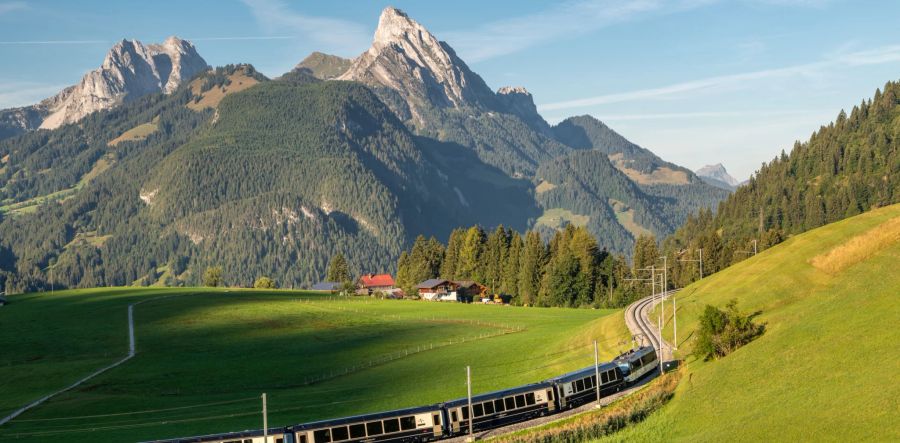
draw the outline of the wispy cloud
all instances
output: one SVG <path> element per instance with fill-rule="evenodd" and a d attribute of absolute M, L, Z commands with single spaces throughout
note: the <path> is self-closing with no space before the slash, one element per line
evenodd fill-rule
<path fill-rule="evenodd" d="M 470 30 L 441 33 L 443 37 L 468 61 L 475 62 L 520 51 L 540 43 L 564 37 L 571 37 L 650 14 L 657 13 L 675 3 L 675 7 L 692 7 L 698 2 L 692 1 L 634 0 L 625 2 L 617 0 L 582 0 L 562 3 L 549 10 L 488 23 Z"/>
<path fill-rule="evenodd" d="M 0 41 L 0 45 L 72 45 L 95 44 L 108 44 L 112 42 L 105 40 L 36 40 L 32 41 Z"/>
<path fill-rule="evenodd" d="M 242 41 L 265 40 L 294 40 L 301 37 L 296 36 L 233 36 L 229 37 L 205 37 L 187 38 L 187 40 L 194 41 Z"/>
<path fill-rule="evenodd" d="M 350 21 L 327 17 L 320 17 L 302 14 L 293 10 L 284 2 L 280 0 L 241 0 L 249 7 L 257 21 L 264 31 L 272 34 L 285 33 L 299 35 L 322 47 L 322 49 L 347 55 L 355 54 L 364 50 L 368 45 L 371 39 L 371 32 L 363 25 Z"/>
<path fill-rule="evenodd" d="M 0 16 L 10 12 L 27 9 L 27 4 L 23 2 L 19 1 L 13 2 L 6 2 L 0 3 Z"/>
<path fill-rule="evenodd" d="M 650 17 L 685 12 L 722 2 L 721 0 L 569 0 L 544 11 L 495 21 L 470 29 L 446 32 L 441 34 L 466 61 L 475 62 L 513 53 L 553 40 L 571 38 L 621 23 L 645 19 Z M 773 7 L 823 7 L 831 0 L 743 0 L 744 3 Z"/>
<path fill-rule="evenodd" d="M 820 77 L 830 70 L 837 68 L 889 63 L 900 61 L 900 45 L 890 45 L 863 51 L 838 53 L 817 62 L 749 72 L 704 78 L 665 86 L 621 93 L 609 94 L 585 98 L 538 105 L 541 111 L 575 108 L 626 102 L 669 99 L 677 97 L 682 94 L 748 87 L 751 82 L 770 79 L 798 77 L 812 79 Z"/>
<path fill-rule="evenodd" d="M 5 109 L 33 104 L 58 92 L 63 89 L 65 85 L 44 84 L 32 82 L 12 81 L 6 81 L 0 80 L 0 109 Z"/>

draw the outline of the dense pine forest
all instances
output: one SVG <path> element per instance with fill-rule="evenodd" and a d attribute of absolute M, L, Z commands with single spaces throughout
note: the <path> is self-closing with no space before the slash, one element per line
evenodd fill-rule
<path fill-rule="evenodd" d="M 873 208 L 900 202 L 900 82 L 889 82 L 871 98 L 854 107 L 849 114 L 841 110 L 834 122 L 815 131 L 808 141 L 795 144 L 790 154 L 783 152 L 778 157 L 763 165 L 753 177 L 719 205 L 717 212 L 703 211 L 689 218 L 681 228 L 664 242 L 664 250 L 673 257 L 693 254 L 696 260 L 699 248 L 703 249 L 704 271 L 709 274 L 751 256 L 755 240 L 758 252 L 790 236 L 861 213 Z M 681 285 L 698 276 L 693 263 L 673 261 L 675 283 Z M 688 263 L 692 269 L 685 270 L 681 263 Z"/>
<path fill-rule="evenodd" d="M 489 232 L 478 226 L 453 230 L 446 245 L 434 238 L 418 237 L 411 248 L 401 253 L 398 263 L 397 285 L 408 294 L 415 294 L 417 284 L 427 279 L 470 280 L 483 283 L 490 293 L 510 296 L 513 304 L 537 306 L 578 307 L 622 307 L 642 296 L 650 293 L 651 288 L 638 280 L 646 277 L 640 269 L 660 262 L 655 240 L 650 236 L 639 237 L 634 250 L 634 269 L 623 255 L 616 255 L 599 246 L 597 239 L 586 228 L 569 225 L 545 241 L 537 231 L 527 231 L 524 235 L 514 230 L 500 226 Z"/>

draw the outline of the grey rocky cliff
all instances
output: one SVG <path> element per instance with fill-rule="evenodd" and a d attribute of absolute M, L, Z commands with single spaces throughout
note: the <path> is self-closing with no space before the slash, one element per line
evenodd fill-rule
<path fill-rule="evenodd" d="M 39 128 L 44 129 L 54 129 L 66 124 L 74 123 L 94 112 L 112 108 L 124 102 L 130 101 L 151 93 L 172 93 L 185 81 L 209 67 L 191 43 L 173 36 L 161 43 L 145 45 L 137 40 L 122 40 L 111 48 L 100 67 L 87 73 L 78 84 L 66 88 L 56 95 L 31 106 L 0 111 L 0 139 Z"/>
<path fill-rule="evenodd" d="M 476 74 L 460 59 L 449 45 L 440 41 L 425 28 L 396 8 L 388 7 L 381 14 L 371 47 L 353 61 L 349 69 L 336 79 L 359 81 L 380 90 L 386 88 L 396 93 L 399 100 L 385 100 L 402 118 L 422 122 L 425 118 L 424 112 L 429 108 L 453 108 L 470 107 L 490 110 L 496 106 L 496 97 L 480 76 Z"/>

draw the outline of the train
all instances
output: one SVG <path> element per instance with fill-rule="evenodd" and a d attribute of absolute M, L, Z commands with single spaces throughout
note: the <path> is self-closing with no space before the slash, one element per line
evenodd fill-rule
<path fill-rule="evenodd" d="M 539 382 L 493 392 L 471 396 L 471 411 L 466 397 L 431 405 L 332 419 L 269 429 L 265 434 L 262 429 L 237 432 L 152 441 L 147 443 L 370 443 L 379 442 L 402 443 L 423 443 L 469 434 L 470 422 L 473 432 L 480 432 L 578 407 L 597 400 L 598 391 L 602 399 L 638 382 L 658 366 L 658 355 L 653 347 L 643 346 L 620 355 L 610 362 L 588 367 Z M 600 377 L 598 389 L 597 373 L 598 369 Z"/>

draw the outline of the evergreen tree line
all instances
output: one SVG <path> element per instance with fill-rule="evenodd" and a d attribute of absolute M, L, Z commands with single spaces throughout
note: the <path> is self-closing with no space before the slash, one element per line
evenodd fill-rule
<path fill-rule="evenodd" d="M 900 202 L 900 82 L 888 82 L 882 90 L 878 89 L 872 99 L 864 100 L 848 114 L 841 110 L 835 121 L 813 133 L 807 142 L 795 144 L 789 155 L 783 152 L 769 163 L 764 163 L 753 177 L 719 205 L 717 213 L 705 209 L 689 217 L 683 225 L 662 244 L 666 253 L 676 257 L 699 257 L 699 250 L 703 249 L 704 273 L 708 275 L 751 256 L 755 245 L 758 252 L 779 243 L 788 237 L 859 214 L 870 209 Z M 699 276 L 694 262 L 676 262 L 674 272 L 678 284 L 686 284 Z"/>
<path fill-rule="evenodd" d="M 642 267 L 661 262 L 655 239 L 651 236 L 640 237 L 635 247 L 635 268 L 631 268 L 623 255 L 614 255 L 599 247 L 597 239 L 586 228 L 568 225 L 545 241 L 537 231 L 528 231 L 523 235 L 516 231 L 500 226 L 488 233 L 479 226 L 454 229 L 445 245 L 434 238 L 417 237 L 411 248 L 402 252 L 398 261 L 397 284 L 408 294 L 416 294 L 416 285 L 430 278 L 453 280 L 471 280 L 485 285 L 490 293 L 511 296 L 511 302 L 518 305 L 572 307 L 621 307 L 650 292 L 650 286 L 634 279 L 645 278 Z"/>

